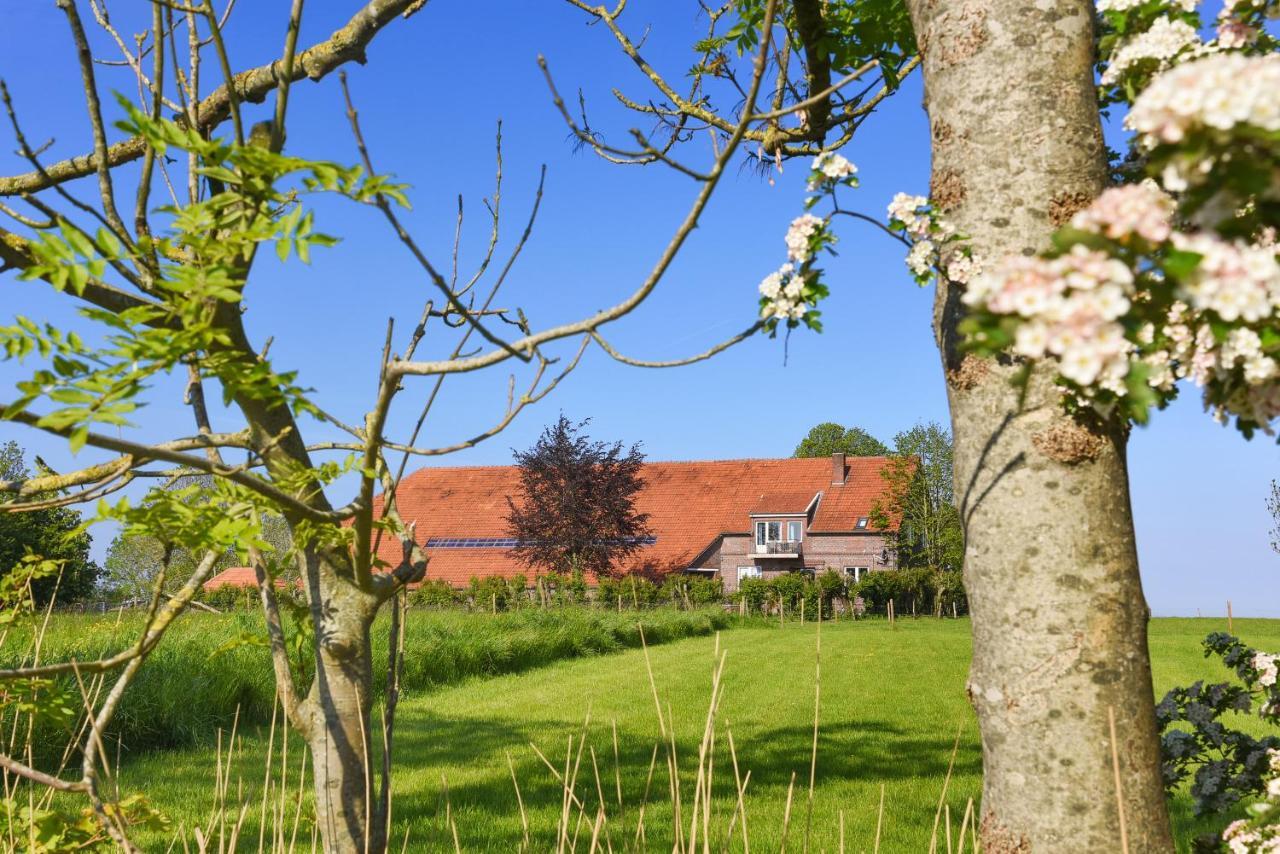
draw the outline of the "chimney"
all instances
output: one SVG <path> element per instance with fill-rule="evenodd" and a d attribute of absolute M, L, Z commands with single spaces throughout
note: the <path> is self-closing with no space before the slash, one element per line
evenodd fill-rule
<path fill-rule="evenodd" d="M 831 481 L 832 485 L 844 485 L 846 478 L 845 454 L 842 452 L 834 452 L 832 455 L 832 477 Z"/>

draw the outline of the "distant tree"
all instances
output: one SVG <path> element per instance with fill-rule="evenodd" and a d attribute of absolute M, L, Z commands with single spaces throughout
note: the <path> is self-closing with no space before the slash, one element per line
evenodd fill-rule
<path fill-rule="evenodd" d="M 899 433 L 894 438 L 895 448 L 891 460 L 882 471 L 886 486 L 885 494 L 872 508 L 872 518 L 876 525 L 885 526 L 894 518 L 899 522 L 891 536 L 891 546 L 896 551 L 899 565 L 906 567 L 928 567 L 939 571 L 958 570 L 963 563 L 964 539 L 959 513 L 955 505 L 953 474 L 953 446 L 950 432 L 935 422 L 928 422 Z"/>
<path fill-rule="evenodd" d="M 556 423 L 547 428 L 529 451 L 513 451 L 520 476 L 519 502 L 509 499 L 508 525 L 511 536 L 520 542 L 513 550 L 516 558 L 530 567 L 559 572 L 611 574 L 619 562 L 642 548 L 642 539 L 651 535 L 647 514 L 635 512 L 634 497 L 644 484 L 640 474 L 644 458 L 638 444 L 625 451 L 622 443 L 593 442 L 581 432 L 590 421 L 573 424 L 562 414 Z"/>
<path fill-rule="evenodd" d="M 182 586 L 198 568 L 200 556 L 164 535 L 164 526 L 155 526 L 146 532 L 125 530 L 119 533 L 109 546 L 104 564 L 103 585 L 111 595 L 124 599 L 150 596 L 161 569 L 165 567 L 165 588 L 171 591 Z M 270 547 L 270 556 L 281 562 L 293 543 L 288 523 L 280 515 L 265 513 L 261 520 L 261 537 Z M 193 506 L 209 500 L 208 491 L 213 485 L 212 478 L 206 475 L 181 478 L 168 486 L 168 492 L 188 490 L 187 503 Z M 216 560 L 215 572 L 240 564 L 233 550 L 229 550 Z M 287 577 L 291 570 L 285 560 L 284 573 Z"/>
<path fill-rule="evenodd" d="M 856 426 L 846 428 L 834 422 L 825 422 L 814 426 L 796 448 L 792 457 L 798 458 L 830 456 L 834 452 L 842 452 L 850 456 L 878 456 L 887 455 L 891 452 L 886 445 L 866 431 Z"/>
<path fill-rule="evenodd" d="M 52 507 L 23 513 L 0 512 L 0 575 L 8 575 L 28 553 L 63 562 L 61 576 L 40 578 L 32 582 L 32 593 L 37 604 L 46 604 L 57 593 L 57 600 L 64 603 L 85 599 L 93 593 L 100 573 L 99 567 L 89 557 L 91 538 L 87 532 L 76 532 L 81 523 L 80 513 L 63 507 Z M 32 475 L 26 466 L 22 449 L 15 441 L 9 441 L 0 446 L 0 482 L 26 481 Z"/>

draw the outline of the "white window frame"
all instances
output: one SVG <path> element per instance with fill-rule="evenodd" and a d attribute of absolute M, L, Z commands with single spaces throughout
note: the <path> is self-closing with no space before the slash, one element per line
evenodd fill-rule
<path fill-rule="evenodd" d="M 787 538 L 787 542 L 800 542 L 803 540 L 804 528 L 804 523 L 800 520 L 790 520 L 786 522 Z"/>
<path fill-rule="evenodd" d="M 744 578 L 762 578 L 762 569 L 757 566 L 737 566 L 737 578 L 739 585 Z"/>
<path fill-rule="evenodd" d="M 755 542 L 757 546 L 763 546 L 770 542 L 782 542 L 783 524 L 781 520 L 761 520 L 756 522 L 755 533 Z"/>
<path fill-rule="evenodd" d="M 863 566 L 846 566 L 844 569 L 846 576 L 852 576 L 855 583 L 859 582 L 865 574 L 869 571 L 869 567 Z"/>

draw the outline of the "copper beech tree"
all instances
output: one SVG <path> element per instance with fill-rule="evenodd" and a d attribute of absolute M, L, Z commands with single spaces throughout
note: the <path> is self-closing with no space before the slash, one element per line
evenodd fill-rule
<path fill-rule="evenodd" d="M 691 357 L 658 363 L 621 354 L 604 334 L 654 292 L 745 144 L 814 146 L 820 134 L 778 136 L 777 118 L 807 107 L 823 129 L 861 115 L 893 90 L 898 70 L 868 62 L 839 78 L 816 72 L 800 90 L 767 71 L 785 66 L 792 38 L 776 41 L 781 4 L 774 0 L 735 20 L 751 66 L 741 78 L 737 116 L 717 123 L 715 146 L 696 166 L 673 158 L 670 142 L 635 133 L 635 155 L 689 175 L 693 188 L 686 212 L 642 281 L 613 305 L 572 322 L 539 328 L 537 306 L 507 307 L 500 296 L 538 209 L 501 260 L 501 149 L 486 252 L 471 276 L 458 276 L 457 257 L 436 259 L 401 220 L 407 189 L 376 170 L 343 79 L 356 164 L 298 158 L 286 146 L 290 89 L 301 80 L 322 81 L 351 61 L 377 63 L 373 42 L 380 31 L 419 10 L 424 0 L 370 0 L 330 37 L 309 46 L 299 43 L 305 0 L 278 9 L 236 8 L 269 26 L 278 10 L 283 49 L 279 58 L 258 68 L 233 68 L 224 31 L 233 4 L 151 2 L 138 36 L 126 39 L 102 0 L 56 0 L 67 25 L 61 51 L 79 71 L 91 134 L 81 155 L 49 161 L 22 107 L 37 95 L 0 89 L 11 131 L 29 170 L 0 179 L 0 260 L 6 307 L 19 305 L 27 288 L 48 287 L 80 307 L 77 326 L 67 329 L 21 315 L 0 331 L 2 353 L 27 371 L 0 411 L 8 423 L 63 438 L 92 462 L 77 470 L 0 481 L 0 511 L 10 513 L 97 501 L 95 521 L 118 522 L 129 536 L 152 537 L 199 560 L 180 585 L 167 585 L 164 567 L 155 575 L 143 630 L 104 660 L 37 663 L 1 672 L 8 701 L 38 700 L 51 680 L 74 680 L 85 689 L 85 715 L 71 751 L 79 770 L 39 768 L 29 755 L 0 755 L 10 794 L 25 804 L 18 784 L 85 797 L 101 830 L 126 851 L 138 803 L 104 782 L 103 736 L 132 680 L 229 549 L 254 566 L 280 704 L 310 750 L 317 829 L 326 851 L 379 852 L 387 848 L 394 721 L 402 650 L 404 589 L 428 572 L 428 557 L 397 510 L 396 490 L 409 459 L 449 453 L 492 437 L 564 379 L 592 345 L 628 364 L 663 368 L 705 359 L 771 325 L 748 319 L 744 331 Z M 245 325 L 263 251 L 289 264 L 306 263 L 335 240 L 308 205 L 319 194 L 377 209 L 392 241 L 412 259 L 430 297 L 408 321 L 389 317 L 385 339 L 367 343 L 381 358 L 363 414 L 351 421 L 316 405 L 293 370 L 278 365 Z M 482 434 L 450 446 L 424 446 L 418 435 L 449 375 L 511 365 L 517 368 L 502 417 Z M 306 604 L 296 632 L 309 639 L 314 677 L 296 684 L 273 579 L 288 567 L 300 578 Z M 370 635 L 374 619 L 385 608 L 391 612 L 387 687 L 375 720 Z M 187 409 L 192 428 L 182 435 L 156 438 L 147 414 L 161 407 Z M 392 407 L 411 394 L 420 413 L 409 436 L 386 434 Z M 262 529 L 268 515 L 284 517 L 293 536 L 289 549 L 272 548 Z M 457 337 L 448 357 L 426 360 L 417 354 L 425 335 Z M 33 555 L 18 568 L 30 578 L 57 572 L 57 564 Z M 119 52 L 95 57 L 87 29 L 97 25 Z M 576 132 L 582 133 L 557 94 L 544 61 L 550 98 Z M 864 89 L 833 113 L 831 97 L 854 84 Z M 386 539 L 401 544 L 394 566 L 377 560 Z M 309 439 L 317 424 L 346 436 L 337 442 Z M 122 73 L 137 99 L 107 94 Z M 158 391 L 176 375 L 183 395 L 168 400 Z M 0 591 L 13 605 L 21 584 Z M 226 402 L 211 417 L 210 394 Z M 787 18 L 786 31 L 814 24 Z"/>

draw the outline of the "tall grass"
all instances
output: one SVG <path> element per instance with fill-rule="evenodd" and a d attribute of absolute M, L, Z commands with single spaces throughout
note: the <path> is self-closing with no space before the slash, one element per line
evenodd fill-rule
<path fill-rule="evenodd" d="M 219 728 L 228 729 L 238 711 L 241 726 L 269 723 L 276 692 L 260 616 L 250 613 L 213 614 L 193 613 L 178 621 L 141 669 L 119 707 L 107 735 L 126 752 L 170 748 L 208 741 Z M 426 611 L 408 612 L 403 691 L 421 691 L 471 678 L 518 672 L 568 658 L 604 654 L 640 645 L 640 626 L 651 644 L 710 633 L 740 623 L 740 619 L 717 610 L 689 611 L 662 609 L 640 613 L 618 613 L 581 608 L 560 608 L 547 611 L 524 611 L 496 614 Z M 113 654 L 135 641 L 142 622 L 141 614 L 55 615 L 40 646 L 40 661 L 90 660 Z M 40 720 L 33 731 L 32 745 L 37 755 L 61 754 L 74 721 Z M 0 649 L 0 667 L 15 667 L 31 661 L 31 631 L 11 631 Z M 387 631 L 384 618 L 374 625 L 375 690 L 382 691 L 385 681 Z"/>

